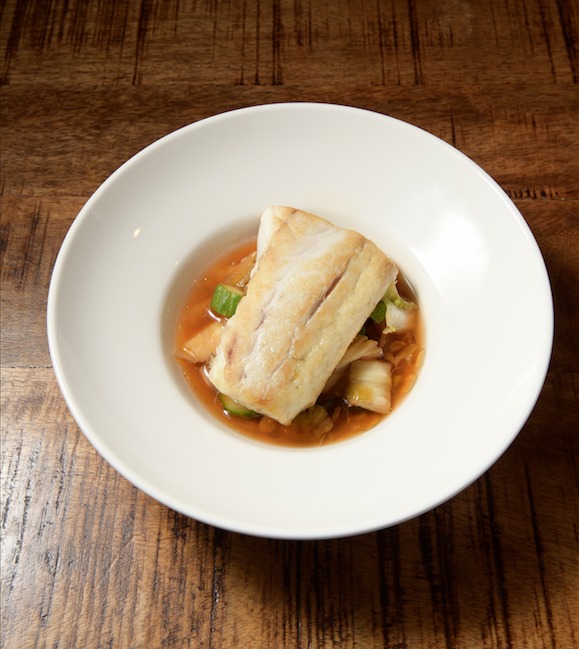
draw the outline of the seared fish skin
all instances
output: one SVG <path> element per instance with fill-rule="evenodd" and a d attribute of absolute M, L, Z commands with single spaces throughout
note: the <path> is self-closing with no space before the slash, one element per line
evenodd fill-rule
<path fill-rule="evenodd" d="M 276 206 L 267 208 L 261 217 L 258 239 L 257 261 L 246 294 L 225 327 L 208 375 L 215 388 L 250 409 L 272 418 L 284 425 L 289 425 L 295 416 L 314 403 L 348 347 L 398 272 L 396 266 L 371 242 L 356 232 L 337 227 L 320 217 L 293 208 Z"/>

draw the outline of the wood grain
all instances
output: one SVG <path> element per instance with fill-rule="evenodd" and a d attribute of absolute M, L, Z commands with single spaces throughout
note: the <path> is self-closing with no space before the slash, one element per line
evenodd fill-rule
<path fill-rule="evenodd" d="M 577 436 L 579 404 L 579 143 L 577 59 L 579 15 L 576 4 L 563 0 L 336 0 L 194 0 L 8 0 L 0 6 L 0 155 L 2 323 L 1 399 L 2 469 L 0 644 L 7 649 L 99 647 L 281 648 L 564 649 L 579 645 L 579 445 Z M 517 205 L 538 241 L 552 281 L 555 313 L 555 345 L 547 379 L 536 406 L 517 439 L 498 462 L 470 487 L 434 510 L 398 526 L 352 538 L 304 542 L 261 539 L 212 528 L 164 507 L 130 484 L 98 455 L 77 427 L 59 391 L 48 352 L 45 323 L 49 281 L 58 250 L 74 218 L 90 194 L 126 159 L 158 138 L 188 123 L 233 108 L 281 101 L 321 101 L 359 106 L 411 122 L 459 148 L 495 178 Z"/>
<path fill-rule="evenodd" d="M 13 85 L 39 81 L 59 85 L 61 70 L 74 71 L 74 83 L 92 85 L 179 85 L 186 80 L 196 84 L 316 86 L 320 84 L 408 86 L 437 84 L 442 87 L 472 82 L 489 83 L 507 75 L 510 83 L 525 83 L 529 76 L 544 84 L 577 83 L 577 10 L 573 3 L 533 1 L 507 3 L 496 0 L 486 3 L 453 0 L 441 3 L 394 0 L 383 2 L 344 0 L 332 3 L 291 0 L 181 3 L 177 0 L 130 2 L 8 2 L 2 27 L 6 50 L 1 79 Z"/>

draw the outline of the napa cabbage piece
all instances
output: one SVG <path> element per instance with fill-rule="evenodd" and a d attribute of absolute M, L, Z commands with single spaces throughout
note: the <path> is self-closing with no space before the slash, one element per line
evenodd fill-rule
<path fill-rule="evenodd" d="M 345 393 L 345 399 L 348 405 L 355 406 L 383 414 L 387 414 L 391 409 L 392 373 L 391 364 L 382 360 L 374 359 L 361 359 L 350 363 L 348 381 Z"/>
<path fill-rule="evenodd" d="M 385 320 L 386 309 L 386 305 L 384 300 L 380 300 L 372 312 L 369 317 L 375 322 L 379 323 Z"/>
<path fill-rule="evenodd" d="M 418 309 L 414 302 L 406 300 L 400 296 L 395 281 L 389 285 L 382 301 L 385 305 L 385 327 L 383 331 L 384 334 L 407 330 L 415 327 Z"/>
<path fill-rule="evenodd" d="M 176 354 L 185 360 L 195 363 L 205 363 L 214 355 L 221 338 L 224 324 L 219 321 L 214 321 L 195 335 L 186 341 L 181 348 L 176 350 Z"/>
<path fill-rule="evenodd" d="M 346 369 L 353 361 L 363 358 L 383 358 L 383 351 L 376 341 L 362 334 L 358 334 L 352 342 L 325 385 L 323 392 L 328 392 L 337 382 L 343 376 Z"/>
<path fill-rule="evenodd" d="M 338 365 L 336 369 L 341 369 L 348 365 L 354 361 L 363 358 L 381 358 L 383 355 L 383 351 L 375 340 L 371 339 L 364 335 L 361 334 L 356 336 L 348 348 Z"/>
<path fill-rule="evenodd" d="M 251 277 L 252 272 L 256 262 L 257 251 L 254 251 L 247 255 L 237 264 L 232 268 L 227 277 L 225 283 L 229 285 L 236 286 L 241 289 L 244 289 Z"/>
<path fill-rule="evenodd" d="M 302 429 L 320 437 L 330 431 L 333 427 L 334 423 L 327 411 L 323 406 L 317 404 L 303 411 L 295 417 L 293 423 L 297 424 Z"/>

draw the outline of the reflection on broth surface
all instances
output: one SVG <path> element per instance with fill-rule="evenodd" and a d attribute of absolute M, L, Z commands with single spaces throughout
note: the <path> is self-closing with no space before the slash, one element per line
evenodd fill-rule
<path fill-rule="evenodd" d="M 204 334 L 213 328 L 218 339 L 220 330 L 227 318 L 216 313 L 211 306 L 217 285 L 245 287 L 255 259 L 256 238 L 242 242 L 225 252 L 206 268 L 202 274 L 193 281 L 178 315 L 175 336 L 175 357 L 190 389 L 212 416 L 230 428 L 259 441 L 288 446 L 317 446 L 347 439 L 373 427 L 388 414 L 347 404 L 345 396 L 351 385 L 354 364 L 334 373 L 317 401 L 317 405 L 298 415 L 290 425 L 283 425 L 271 418 L 242 409 L 237 415 L 227 411 L 219 394 L 209 380 L 203 345 L 194 351 L 200 356 L 191 357 L 191 348 L 187 349 L 189 341 L 203 338 L 212 339 Z M 389 364 L 391 387 L 388 412 L 397 406 L 413 386 L 424 356 L 422 325 L 419 311 L 416 307 L 411 326 L 398 331 L 383 333 L 386 324 L 379 308 L 375 314 L 377 321 L 368 317 L 362 336 L 357 337 L 358 342 L 378 350 L 382 359 Z M 400 272 L 396 284 L 401 299 L 417 304 L 416 297 Z"/>

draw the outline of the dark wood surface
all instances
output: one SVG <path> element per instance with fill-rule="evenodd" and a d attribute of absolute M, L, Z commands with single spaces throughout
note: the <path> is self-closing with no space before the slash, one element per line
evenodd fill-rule
<path fill-rule="evenodd" d="M 1 642 L 6 649 L 35 647 L 378 648 L 446 648 L 563 649 L 579 646 L 578 334 L 579 234 L 579 155 L 577 61 L 579 19 L 577 5 L 567 0 L 239 0 L 123 0 L 7 0 L 1 4 L 2 395 L 2 539 Z M 255 104 L 298 100 L 332 102 L 372 109 L 418 125 L 461 149 L 501 184 L 527 220 L 544 254 L 553 287 L 556 322 L 553 361 L 536 407 L 514 444 L 477 482 L 437 509 L 398 526 L 352 538 L 306 542 L 259 539 L 212 528 L 171 511 L 135 488 L 103 461 L 76 426 L 59 391 L 46 345 L 45 310 L 51 271 L 62 240 L 81 206 L 102 181 L 132 154 L 176 128 L 221 111 Z"/>

